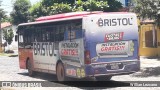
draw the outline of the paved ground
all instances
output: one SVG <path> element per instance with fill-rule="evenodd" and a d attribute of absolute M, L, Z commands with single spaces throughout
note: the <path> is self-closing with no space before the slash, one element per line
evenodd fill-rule
<path fill-rule="evenodd" d="M 0 81 L 56 81 L 56 76 L 54 75 L 40 73 L 39 72 L 37 76 L 33 77 L 29 77 L 26 70 L 23 70 L 19 69 L 18 57 L 14 57 L 0 56 Z M 160 81 L 160 60 L 156 59 L 151 59 L 141 58 L 141 70 L 139 72 L 132 74 L 129 75 L 115 76 L 112 78 L 112 81 L 116 83 L 116 81 L 119 81 L 123 83 L 123 82 L 128 81 Z M 47 88 L 43 87 L 44 88 L 0 88 L 3 90 L 45 90 L 51 90 L 55 89 L 59 90 L 64 89 L 66 90 L 71 89 L 77 90 L 78 89 L 85 89 L 77 86 L 73 86 L 69 84 L 61 84 L 56 82 L 52 82 L 52 86 L 54 87 Z M 159 89 L 160 90 L 160 88 L 152 87 L 146 87 L 148 88 L 140 87 L 123 87 L 107 88 L 108 87 L 102 89 L 119 90 L 129 90 L 127 89 L 136 90 L 134 89 L 141 90 L 155 90 Z"/>

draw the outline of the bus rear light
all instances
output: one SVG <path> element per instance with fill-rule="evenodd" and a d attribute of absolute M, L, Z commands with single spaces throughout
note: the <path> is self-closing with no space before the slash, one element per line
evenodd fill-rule
<path fill-rule="evenodd" d="M 85 51 L 85 64 L 91 64 L 90 56 L 90 52 L 89 51 Z"/>

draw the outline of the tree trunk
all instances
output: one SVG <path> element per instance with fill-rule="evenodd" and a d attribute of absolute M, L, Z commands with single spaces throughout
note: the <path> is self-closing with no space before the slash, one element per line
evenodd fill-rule
<path fill-rule="evenodd" d="M 1 16 L 0 18 L 0 47 L 2 50 L 2 34 L 1 31 L 2 33 L 1 28 Z"/>

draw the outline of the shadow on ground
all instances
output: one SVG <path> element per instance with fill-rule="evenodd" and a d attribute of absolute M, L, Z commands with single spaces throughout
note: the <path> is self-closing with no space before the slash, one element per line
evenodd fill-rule
<path fill-rule="evenodd" d="M 152 57 L 142 57 L 145 59 L 155 59 L 160 60 L 160 57 L 156 56 Z"/>
<path fill-rule="evenodd" d="M 10 55 L 7 57 L 18 57 L 18 55 Z"/>
<path fill-rule="evenodd" d="M 132 74 L 132 76 L 137 77 L 146 77 L 155 76 L 159 76 L 160 74 L 160 67 L 146 67 L 148 68 L 141 69 L 139 72 Z"/>
<path fill-rule="evenodd" d="M 97 81 L 93 78 L 89 78 L 79 79 L 69 78 L 69 81 L 62 82 L 58 82 L 56 76 L 56 75 L 49 74 L 43 73 L 37 73 L 36 76 L 32 77 L 35 78 L 40 79 L 51 82 L 47 85 L 52 85 L 48 87 L 76 87 L 82 89 L 103 89 L 112 88 L 119 87 L 130 86 L 130 84 L 128 83 L 117 81 L 112 81 L 114 80 L 108 81 Z M 28 73 L 18 73 L 18 74 L 26 76 L 28 76 Z"/>

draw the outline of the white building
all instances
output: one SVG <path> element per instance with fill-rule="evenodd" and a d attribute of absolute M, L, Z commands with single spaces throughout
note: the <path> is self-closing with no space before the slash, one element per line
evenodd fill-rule
<path fill-rule="evenodd" d="M 5 48 L 3 47 L 2 47 L 6 41 L 3 39 L 3 30 L 7 30 L 12 29 L 14 34 L 13 40 L 11 44 L 12 45 L 7 46 L 9 45 L 6 46 L 5 50 L 9 49 L 12 50 L 17 50 L 18 48 L 18 43 L 19 42 L 15 41 L 16 30 L 17 32 L 16 26 L 15 26 L 8 22 L 3 22 L 5 23 L 1 23 L 1 27 L 0 31 L 1 29 L 0 34 L 0 40 L 1 38 L 0 43 L 2 44 L 0 48 L 2 48 L 0 50 Z"/>

